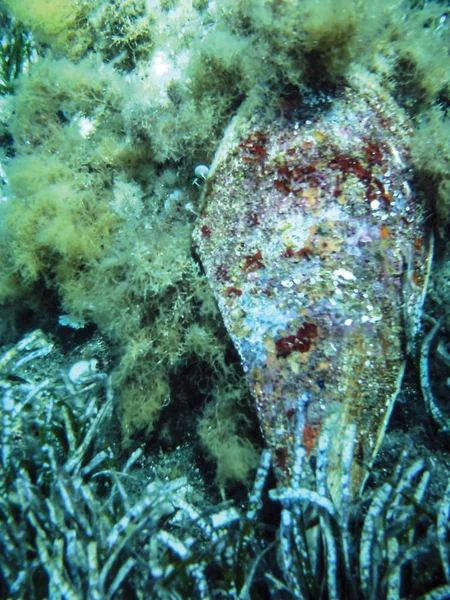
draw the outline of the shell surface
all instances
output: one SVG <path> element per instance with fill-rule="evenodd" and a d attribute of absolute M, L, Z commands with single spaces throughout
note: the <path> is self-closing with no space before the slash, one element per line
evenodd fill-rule
<path fill-rule="evenodd" d="M 356 426 L 355 450 L 351 470 L 351 494 L 360 489 L 383 435 L 403 375 L 406 344 L 418 326 L 429 263 L 421 206 L 411 190 L 407 147 L 412 128 L 404 113 L 367 73 L 353 74 L 332 99 L 296 107 L 272 119 L 235 117 L 218 149 L 204 188 L 201 213 L 194 234 L 205 271 L 218 303 L 226 327 L 238 351 L 254 395 L 262 432 L 273 453 L 275 470 L 280 483 L 287 482 L 292 475 L 294 445 L 300 441 L 309 457 L 315 453 L 320 432 L 326 430 L 330 441 L 328 451 L 328 483 L 333 499 L 339 503 L 344 433 L 350 424 Z"/>

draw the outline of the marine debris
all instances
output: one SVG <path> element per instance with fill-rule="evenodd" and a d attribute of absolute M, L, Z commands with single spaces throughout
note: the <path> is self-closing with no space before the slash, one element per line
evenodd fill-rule
<path fill-rule="evenodd" d="M 274 455 L 274 467 L 282 485 L 293 478 L 294 449 L 298 439 L 309 456 L 316 454 L 319 435 L 324 430 L 328 437 L 328 482 L 334 502 L 339 506 L 348 426 L 355 427 L 350 489 L 352 497 L 359 492 L 382 439 L 402 379 L 406 349 L 414 348 L 429 271 L 430 255 L 420 197 L 412 190 L 409 148 L 411 125 L 405 114 L 369 73 L 355 71 L 333 94 L 307 97 L 270 118 L 258 114 L 248 117 L 244 107 L 231 123 L 217 152 L 204 187 L 200 216 L 194 236 L 203 264 L 227 328 L 238 351 L 255 398 L 262 432 Z"/>

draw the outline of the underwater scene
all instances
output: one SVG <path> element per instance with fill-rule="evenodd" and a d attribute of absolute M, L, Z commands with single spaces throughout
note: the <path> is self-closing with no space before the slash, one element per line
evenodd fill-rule
<path fill-rule="evenodd" d="M 155 600 L 445 600 L 450 594 L 450 8 L 441 0 L 1 0 L 0 15 L 0 598 L 27 600 Z"/>

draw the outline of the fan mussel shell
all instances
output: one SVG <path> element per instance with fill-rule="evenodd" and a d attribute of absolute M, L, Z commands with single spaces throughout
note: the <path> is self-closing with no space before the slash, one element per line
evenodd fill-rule
<path fill-rule="evenodd" d="M 328 484 L 334 501 L 339 504 L 343 448 L 349 423 L 357 426 L 350 485 L 352 495 L 359 491 L 382 439 L 403 374 L 406 349 L 418 328 L 430 261 L 421 201 L 412 190 L 408 145 L 412 128 L 406 115 L 368 73 L 354 73 L 332 98 L 300 104 L 270 118 L 247 114 L 244 107 L 228 127 L 204 185 L 201 212 L 194 235 L 208 279 L 217 300 L 225 324 L 238 351 L 254 397 L 263 435 L 273 454 L 274 467 L 280 483 L 287 483 L 292 476 L 294 446 L 299 440 L 309 457 L 316 453 L 319 434 L 326 429 L 330 441 L 328 451 Z M 305 486 L 311 474 L 304 470 Z"/>

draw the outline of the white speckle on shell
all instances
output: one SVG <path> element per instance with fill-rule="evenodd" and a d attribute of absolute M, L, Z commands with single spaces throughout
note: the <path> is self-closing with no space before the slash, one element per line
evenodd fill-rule
<path fill-rule="evenodd" d="M 334 276 L 337 277 L 341 278 L 347 281 L 357 280 L 356 279 L 355 275 L 349 271 L 345 269 L 341 268 L 342 269 L 338 269 L 334 272 Z"/>
<path fill-rule="evenodd" d="M 292 287 L 293 285 L 293 281 L 291 280 L 282 280 L 281 283 L 282 286 L 288 288 Z"/>

